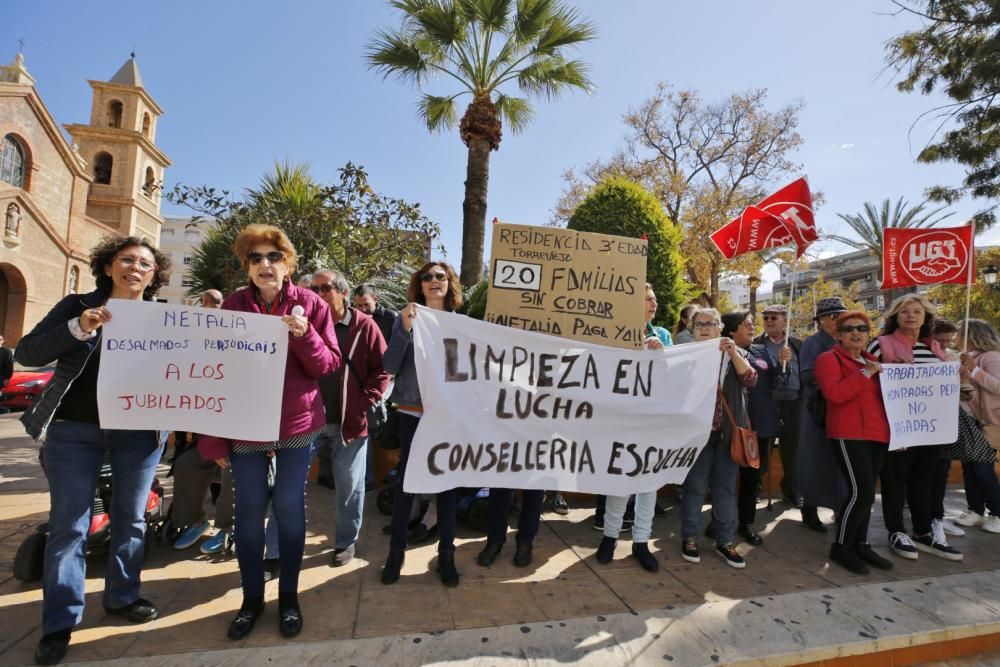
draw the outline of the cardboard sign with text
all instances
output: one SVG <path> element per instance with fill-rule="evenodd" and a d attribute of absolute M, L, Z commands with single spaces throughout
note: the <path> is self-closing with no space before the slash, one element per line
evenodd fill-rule
<path fill-rule="evenodd" d="M 535 332 L 545 333 L 585 342 L 629 349 L 641 349 L 645 322 L 644 307 L 647 248 L 647 240 L 555 228 L 497 223 L 493 227 L 490 273 L 485 320 L 489 322 Z"/>

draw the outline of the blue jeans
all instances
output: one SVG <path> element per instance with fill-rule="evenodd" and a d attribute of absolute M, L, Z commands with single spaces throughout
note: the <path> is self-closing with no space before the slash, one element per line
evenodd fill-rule
<path fill-rule="evenodd" d="M 365 477 L 369 439 L 367 436 L 355 439 L 344 444 L 339 424 L 327 424 L 323 432 L 319 435 L 314 443 L 314 448 L 329 447 L 335 487 L 335 535 L 334 546 L 338 549 L 345 549 L 356 542 L 360 534 L 365 496 Z"/>
<path fill-rule="evenodd" d="M 279 592 L 296 592 L 304 552 L 305 534 L 305 495 L 306 481 L 311 459 L 311 447 L 277 449 L 273 492 L 269 490 L 267 482 L 269 458 L 265 452 L 243 454 L 233 453 L 231 457 L 235 502 L 234 535 L 244 594 L 247 598 L 264 596 L 265 518 L 270 500 L 277 525 L 279 551 Z"/>
<path fill-rule="evenodd" d="M 114 609 L 129 605 L 140 597 L 140 574 L 144 556 L 145 512 L 149 493 L 162 450 L 156 431 L 102 430 L 98 425 L 57 419 L 49 425 L 44 450 L 45 467 L 49 483 L 51 506 L 45 552 L 43 583 L 43 635 L 69 628 L 81 622 L 84 606 L 86 561 L 86 538 L 89 530 L 92 504 L 99 472 L 104 461 L 105 451 L 109 452 L 114 485 L 110 509 L 111 534 L 102 605 Z"/>
<path fill-rule="evenodd" d="M 712 519 L 715 524 L 718 545 L 726 545 L 733 541 L 736 525 L 736 484 L 739 468 L 730 455 L 729 442 L 722 442 L 721 431 L 713 431 L 706 445 L 701 452 L 689 472 L 682 487 L 681 512 L 682 539 L 699 536 L 700 528 L 700 517 L 705 497 L 710 484 L 712 492 Z"/>
<path fill-rule="evenodd" d="M 633 543 L 644 543 L 649 541 L 652 531 L 652 521 L 654 516 L 657 497 L 657 490 L 635 493 L 634 518 L 632 537 Z M 604 520 L 604 536 L 618 539 L 628 504 L 631 496 L 607 496 Z"/>
<path fill-rule="evenodd" d="M 488 542 L 500 545 L 505 544 L 508 525 L 508 515 L 513 499 L 515 491 L 511 489 L 499 488 L 491 488 L 489 493 L 487 521 L 488 529 Z M 527 490 L 522 491 L 522 504 L 519 514 L 516 544 L 525 543 L 531 545 L 539 529 L 541 511 L 544 495 L 544 490 Z"/>

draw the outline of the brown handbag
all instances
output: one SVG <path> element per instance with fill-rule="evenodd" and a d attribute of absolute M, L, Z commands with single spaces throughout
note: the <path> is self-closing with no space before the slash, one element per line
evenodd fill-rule
<path fill-rule="evenodd" d="M 759 445 L 755 431 L 738 426 L 728 403 L 721 389 L 717 389 L 718 395 L 732 427 L 730 446 L 730 454 L 732 458 L 739 466 L 759 469 L 760 465 Z"/>

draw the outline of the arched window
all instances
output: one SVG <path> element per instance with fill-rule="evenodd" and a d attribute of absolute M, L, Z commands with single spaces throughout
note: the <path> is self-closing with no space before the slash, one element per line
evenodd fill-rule
<path fill-rule="evenodd" d="M 112 102 L 109 107 L 109 126 L 115 128 L 120 128 L 121 126 L 123 114 L 123 103 L 117 100 Z"/>
<path fill-rule="evenodd" d="M 148 138 L 150 136 L 151 124 L 151 118 L 149 113 L 144 113 L 142 123 L 142 134 Z"/>
<path fill-rule="evenodd" d="M 2 152 L 0 159 L 0 179 L 16 187 L 24 187 L 25 152 L 19 140 L 13 135 L 8 134 L 4 138 Z"/>
<path fill-rule="evenodd" d="M 93 169 L 94 177 L 94 182 L 100 184 L 110 184 L 113 164 L 113 158 L 108 152 L 101 152 L 96 155 L 94 159 L 94 165 Z"/>
<path fill-rule="evenodd" d="M 143 189 L 144 194 L 148 197 L 151 197 L 156 187 L 155 174 L 151 167 L 147 167 L 145 171 L 145 175 Z"/>

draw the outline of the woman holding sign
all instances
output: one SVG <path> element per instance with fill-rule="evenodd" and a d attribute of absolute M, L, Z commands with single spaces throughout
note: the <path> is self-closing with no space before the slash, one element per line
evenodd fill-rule
<path fill-rule="evenodd" d="M 403 486 L 411 443 L 423 410 L 415 366 L 411 324 L 417 315 L 416 303 L 432 309 L 452 312 L 462 304 L 460 281 L 450 265 L 443 262 L 429 262 L 411 276 L 408 288 L 409 303 L 401 311 L 395 322 L 388 347 L 383 357 L 383 366 L 395 379 L 391 400 L 398 405 L 398 431 L 400 443 L 401 473 L 394 498 L 392 514 L 390 549 L 381 576 L 383 584 L 393 584 L 398 580 L 405 557 L 408 524 L 414 496 L 403 491 Z M 441 581 L 445 586 L 458 586 L 459 575 L 454 562 L 454 541 L 456 525 L 456 497 L 454 489 L 437 494 L 438 568 Z"/>
<path fill-rule="evenodd" d="M 20 342 L 14 354 L 17 362 L 31 367 L 56 364 L 55 374 L 37 401 L 21 417 L 28 433 L 36 440 L 45 432 L 43 462 L 49 483 L 51 505 L 44 559 L 42 636 L 35 653 L 36 664 L 53 664 L 64 658 L 73 628 L 82 619 L 85 599 L 85 544 L 99 471 L 108 453 L 114 481 L 113 505 L 110 509 L 111 537 L 102 603 L 107 614 L 123 616 L 134 622 L 146 622 L 157 618 L 157 607 L 140 596 L 140 574 L 144 555 L 145 509 L 161 450 L 157 431 L 101 430 L 97 404 L 97 389 L 102 325 L 113 317 L 106 304 L 109 299 L 150 300 L 169 279 L 170 260 L 146 241 L 136 237 L 109 237 L 92 249 L 89 262 L 98 288 L 89 294 L 65 296 Z"/>
<path fill-rule="evenodd" d="M 314 291 L 291 284 L 290 277 L 296 268 L 297 253 L 285 233 L 272 225 L 250 224 L 239 233 L 234 244 L 235 253 L 249 277 L 249 284 L 223 300 L 222 309 L 279 316 L 288 329 L 289 341 L 283 385 L 279 438 L 271 441 L 239 441 L 204 435 L 198 438 L 198 448 L 203 458 L 231 468 L 234 486 L 235 509 L 234 520 L 236 550 L 242 580 L 243 603 L 229 627 L 228 638 L 236 640 L 247 637 L 264 608 L 264 583 L 265 519 L 269 502 L 273 505 L 278 529 L 279 557 L 279 630 L 284 637 L 294 637 L 301 631 L 303 619 L 297 598 L 298 579 L 303 557 L 305 538 L 305 483 L 311 460 L 311 444 L 327 423 L 317 380 L 340 367 L 341 356 L 329 308 Z M 273 489 L 269 489 L 268 476 L 271 456 L 276 459 Z"/>
<path fill-rule="evenodd" d="M 875 496 L 875 486 L 888 449 L 889 427 L 882 399 L 878 375 L 882 370 L 874 355 L 865 351 L 871 328 L 870 318 L 862 311 L 846 311 L 836 317 L 838 345 L 818 357 L 815 364 L 815 377 L 826 403 L 826 433 L 849 483 L 849 496 L 838 510 L 838 522 L 835 540 L 830 552 L 831 560 L 857 575 L 869 573 L 868 565 L 887 570 L 892 568 L 892 563 L 875 552 L 868 542 L 868 527 Z"/>
<path fill-rule="evenodd" d="M 914 560 L 918 558 L 918 550 L 949 560 L 962 561 L 963 554 L 948 544 L 942 525 L 932 523 L 932 492 L 934 471 L 944 444 L 914 447 L 888 452 L 881 474 L 882 509 L 891 549 L 898 557 Z M 892 302 L 886 316 L 882 334 L 868 346 L 868 350 L 879 362 L 909 364 L 939 363 L 946 360 L 945 352 L 932 335 L 936 314 L 934 307 L 926 297 L 912 292 L 899 297 Z M 909 508 L 913 525 L 912 539 L 905 531 L 903 512 L 904 501 Z"/>

